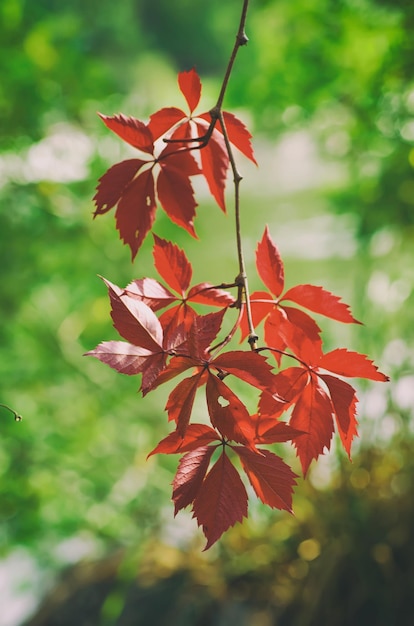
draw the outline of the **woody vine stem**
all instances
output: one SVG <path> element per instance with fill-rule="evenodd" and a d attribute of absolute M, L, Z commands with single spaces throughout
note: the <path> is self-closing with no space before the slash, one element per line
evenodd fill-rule
<path fill-rule="evenodd" d="M 237 167 L 225 124 L 222 112 L 222 105 L 236 56 L 240 47 L 248 44 L 248 38 L 245 31 L 245 26 L 249 0 L 244 0 L 239 26 L 235 42 L 226 71 L 216 105 L 210 112 L 212 118 L 212 122 L 207 133 L 207 138 L 211 133 L 217 120 L 219 121 L 223 134 L 227 151 L 232 169 L 234 185 L 234 196 L 237 250 L 238 255 L 239 273 L 235 280 L 238 290 L 238 297 L 237 302 L 239 307 L 245 306 L 249 330 L 248 341 L 253 351 L 257 348 L 257 343 L 258 337 L 255 331 L 251 311 L 250 298 L 242 244 L 240 212 L 240 185 L 242 177 Z"/>

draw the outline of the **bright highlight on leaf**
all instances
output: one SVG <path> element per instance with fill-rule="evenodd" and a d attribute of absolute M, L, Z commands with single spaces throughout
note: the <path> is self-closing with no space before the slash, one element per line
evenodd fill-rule
<path fill-rule="evenodd" d="M 154 234 L 153 259 L 158 277 L 142 277 L 122 288 L 104 279 L 110 298 L 112 323 L 123 340 L 102 341 L 90 354 L 123 375 L 140 375 L 143 396 L 170 381 L 175 381 L 164 406 L 172 429 L 149 454 L 181 454 L 173 484 L 172 498 L 175 514 L 189 506 L 206 539 L 205 549 L 211 547 L 225 532 L 248 515 L 247 483 L 263 504 L 292 513 L 292 498 L 297 476 L 283 459 L 268 448 L 289 441 L 294 447 L 305 476 L 312 462 L 329 449 L 335 429 L 348 456 L 357 431 L 357 395 L 350 383 L 342 379 L 357 377 L 382 382 L 389 380 L 367 356 L 340 347 L 324 353 L 321 329 L 313 314 L 347 324 L 359 324 L 346 303 L 322 287 L 303 283 L 286 289 L 285 267 L 279 250 L 267 226 L 256 249 L 256 269 L 265 289 L 248 295 L 241 264 L 239 276 L 233 281 L 224 276 L 223 284 L 193 283 L 193 268 L 183 248 Z M 189 112 L 173 107 L 162 108 L 151 115 L 148 123 L 124 115 L 99 116 L 110 130 L 140 153 L 136 157 L 114 165 L 100 179 L 95 197 L 95 217 L 115 208 L 116 226 L 123 242 L 130 247 L 133 259 L 149 232 L 153 231 L 157 207 L 161 206 L 170 219 L 195 238 L 196 206 L 192 178 L 203 174 L 213 199 L 226 212 L 225 188 L 230 163 L 234 165 L 231 145 L 256 164 L 247 128 L 233 114 L 220 111 L 219 119 L 209 112 L 196 114 L 203 86 L 195 69 L 178 74 L 178 84 Z M 255 336 L 254 328 L 263 323 L 263 336 L 247 350 L 229 347 L 239 327 L 243 338 Z"/>

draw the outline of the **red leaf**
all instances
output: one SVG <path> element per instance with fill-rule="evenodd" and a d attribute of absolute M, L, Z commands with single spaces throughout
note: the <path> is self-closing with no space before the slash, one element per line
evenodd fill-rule
<path fill-rule="evenodd" d="M 296 476 L 288 465 L 279 457 L 267 450 L 260 450 L 261 454 L 256 454 L 250 450 L 240 446 L 232 446 L 233 450 L 239 455 L 243 467 L 256 494 L 263 503 L 271 507 L 292 512 L 292 498 L 293 488 L 296 484 L 295 480 Z"/>
<path fill-rule="evenodd" d="M 142 371 L 142 377 L 141 390 L 144 397 L 148 392 L 152 390 L 154 384 L 161 372 L 165 369 L 167 356 L 165 353 L 158 353 L 160 354 L 155 354 L 147 359 L 145 366 Z"/>
<path fill-rule="evenodd" d="M 170 157 L 170 159 L 160 163 L 161 169 L 157 181 L 157 191 L 159 200 L 163 208 L 172 221 L 186 230 L 193 236 L 196 237 L 193 220 L 195 216 L 195 209 L 197 205 L 195 200 L 192 186 L 188 176 L 179 167 L 179 163 L 176 158 Z"/>
<path fill-rule="evenodd" d="M 344 348 L 339 348 L 323 355 L 318 364 L 318 367 L 346 377 L 359 377 L 377 381 L 385 382 L 389 380 L 388 376 L 380 372 L 373 362 L 364 355 L 356 352 L 350 351 Z"/>
<path fill-rule="evenodd" d="M 186 371 L 195 367 L 197 367 L 198 372 L 202 368 L 198 367 L 199 364 L 191 359 L 178 356 L 172 358 L 165 370 L 161 373 L 156 382 L 152 388 L 154 389 L 160 385 L 169 381 Z"/>
<path fill-rule="evenodd" d="M 293 441 L 301 462 L 303 473 L 305 476 L 312 460 L 318 458 L 325 448 L 329 449 L 333 431 L 333 424 L 332 415 L 333 409 L 330 401 L 325 391 L 314 381 L 306 386 L 297 401 L 289 424 L 293 427 L 304 432 L 304 434 Z"/>
<path fill-rule="evenodd" d="M 288 290 L 284 295 L 282 299 L 292 301 L 312 311 L 338 321 L 345 323 L 353 323 L 362 324 L 352 316 L 349 306 L 342 302 L 341 299 L 330 292 L 319 286 L 305 284 L 296 286 Z"/>
<path fill-rule="evenodd" d="M 223 112 L 223 116 L 228 136 L 231 143 L 250 160 L 257 165 L 252 148 L 251 141 L 252 136 L 243 123 L 235 116 L 231 113 L 227 112 Z M 220 125 L 217 125 L 218 130 L 221 130 Z"/>
<path fill-rule="evenodd" d="M 197 389 L 200 384 L 201 372 L 191 377 L 182 380 L 173 390 L 170 394 L 166 405 L 166 409 L 168 413 L 168 419 L 176 421 L 178 435 L 184 436 L 189 423 Z"/>
<path fill-rule="evenodd" d="M 185 293 L 189 286 L 192 275 L 192 268 L 184 252 L 178 246 L 158 237 L 154 235 L 155 244 L 153 249 L 154 263 L 157 270 L 160 275 L 170 287 L 179 293 L 183 297 L 185 297 Z"/>
<path fill-rule="evenodd" d="M 191 451 L 204 446 L 214 441 L 220 440 L 216 431 L 204 424 L 189 424 L 183 438 L 176 429 L 162 440 L 159 443 L 149 454 L 147 458 L 155 454 L 163 453 L 164 454 L 171 454 Z"/>
<path fill-rule="evenodd" d="M 275 296 L 279 297 L 283 290 L 284 286 L 284 265 L 278 250 L 270 235 L 267 225 L 261 241 L 258 245 L 256 252 L 256 264 L 259 275 L 262 281 Z"/>
<path fill-rule="evenodd" d="M 210 462 L 211 457 L 217 446 L 203 446 L 189 452 L 181 458 L 173 483 L 173 493 L 172 498 L 175 504 L 175 515 L 182 509 L 192 503 L 199 492 Z"/>
<path fill-rule="evenodd" d="M 229 141 L 249 159 L 257 165 L 254 155 L 250 139 L 251 140 L 252 136 L 243 123 L 236 116 L 231 113 L 223 111 L 223 115 L 224 121 Z M 210 126 L 211 120 L 211 114 L 208 112 L 202 114 L 198 117 L 206 121 Z M 222 132 L 221 124 L 217 123 L 215 127 L 217 131 Z"/>
<path fill-rule="evenodd" d="M 106 126 L 115 133 L 122 139 L 134 147 L 146 153 L 153 154 L 153 138 L 150 129 L 142 122 L 132 117 L 127 117 L 121 114 L 110 117 L 99 113 L 99 115 Z"/>
<path fill-rule="evenodd" d="M 268 389 L 273 383 L 274 376 L 271 368 L 263 356 L 255 352 L 239 351 L 232 351 L 221 354 L 212 361 L 211 365 L 224 374 L 228 373 L 237 377 L 251 385 L 260 389 Z"/>
<path fill-rule="evenodd" d="M 229 162 L 229 158 L 225 146 L 223 137 L 216 132 L 214 130 L 206 146 L 201 149 L 201 154 L 202 172 L 208 184 L 210 191 L 220 208 L 225 212 L 226 210 L 224 193 Z M 206 130 L 205 126 L 201 124 L 197 124 L 200 136 L 204 134 Z"/>
<path fill-rule="evenodd" d="M 275 307 L 269 315 L 265 322 L 265 334 L 266 342 L 273 347 L 279 349 L 280 345 L 277 340 L 277 336 L 282 339 L 282 345 L 288 346 L 294 354 L 306 362 L 314 362 L 322 355 L 322 341 L 318 332 L 319 328 L 315 325 L 312 325 L 313 320 L 305 313 L 301 311 L 288 308 L 288 313 L 281 307 Z"/>
<path fill-rule="evenodd" d="M 115 214 L 116 220 L 116 226 L 124 243 L 130 246 L 133 260 L 146 236 L 154 223 L 156 207 L 155 198 L 154 183 L 152 169 L 148 169 L 142 173 L 127 186 L 122 195 Z"/>
<path fill-rule="evenodd" d="M 293 403 L 309 381 L 309 375 L 306 369 L 299 367 L 291 367 L 281 371 L 273 376 L 273 381 L 270 393 L 264 392 L 261 397 L 259 405 L 259 412 L 261 416 L 266 416 L 277 417 Z"/>
<path fill-rule="evenodd" d="M 180 109 L 173 107 L 166 108 L 163 108 L 151 115 L 148 125 L 153 137 L 154 141 L 158 139 L 182 120 L 186 118 L 186 114 Z"/>
<path fill-rule="evenodd" d="M 225 437 L 229 440 L 244 444 L 254 449 L 255 429 L 251 418 L 245 406 L 233 392 L 219 379 L 215 376 L 211 375 L 207 379 L 206 392 L 208 410 L 212 425 Z"/>
<path fill-rule="evenodd" d="M 153 352 L 158 352 L 162 351 L 163 337 L 163 331 L 158 319 L 150 308 L 145 304 L 136 299 L 123 295 L 123 290 L 105 279 L 103 279 L 108 288 L 112 307 L 111 314 L 115 328 L 124 339 L 135 345 Z"/>
<path fill-rule="evenodd" d="M 187 294 L 187 300 L 193 302 L 215 306 L 229 306 L 235 302 L 235 298 L 228 292 L 222 289 L 215 287 L 209 283 L 201 283 L 192 287 Z"/>
<path fill-rule="evenodd" d="M 146 304 L 154 311 L 161 309 L 170 304 L 176 300 L 176 296 L 169 291 L 159 282 L 151 278 L 133 280 L 125 289 L 125 294 L 131 297 L 135 297 L 141 300 Z"/>
<path fill-rule="evenodd" d="M 199 102 L 201 94 L 201 82 L 199 77 L 197 73 L 194 68 L 193 69 L 179 73 L 178 78 L 178 82 L 180 89 L 184 96 L 190 109 L 191 114 L 197 106 Z"/>
<path fill-rule="evenodd" d="M 357 399 L 355 391 L 353 387 L 344 381 L 329 375 L 320 375 L 320 377 L 326 384 L 329 390 L 336 418 L 336 421 L 341 440 L 348 455 L 350 458 L 350 451 L 353 438 L 358 435 L 357 428 L 356 411 Z"/>
<path fill-rule="evenodd" d="M 198 525 L 202 527 L 207 540 L 204 550 L 208 549 L 220 538 L 222 534 L 237 522 L 241 522 L 243 518 L 247 516 L 247 493 L 238 473 L 224 452 L 208 473 L 198 492 L 193 505 L 193 515 L 197 519 Z"/>
<path fill-rule="evenodd" d="M 113 369 L 121 373 L 129 375 L 135 375 L 141 373 L 148 359 L 153 353 L 149 350 L 121 341 L 109 341 L 101 343 L 93 350 L 86 353 L 87 356 L 94 356 L 102 362 L 108 365 Z"/>
<path fill-rule="evenodd" d="M 192 324 L 197 314 L 186 302 L 179 302 L 181 303 L 169 309 L 162 314 L 159 319 L 164 331 L 164 347 L 168 350 L 172 350 L 185 352 L 188 341 L 188 334 Z"/>
<path fill-rule="evenodd" d="M 187 347 L 192 357 L 196 358 L 202 361 L 208 358 L 207 351 L 208 349 L 216 338 L 221 326 L 225 310 L 225 309 L 220 311 L 202 316 L 197 315 L 194 319 L 188 334 L 188 340 Z"/>
<path fill-rule="evenodd" d="M 295 438 L 305 433 L 296 429 L 284 422 L 275 422 L 275 418 L 259 418 L 258 427 L 258 433 L 255 440 L 259 443 L 267 444 L 280 443 L 294 440 Z"/>
<path fill-rule="evenodd" d="M 133 179 L 142 166 L 146 165 L 148 162 L 138 159 L 130 159 L 117 164 L 113 166 L 99 179 L 99 183 L 97 187 L 97 192 L 93 199 L 96 205 L 94 216 L 105 213 L 117 204 L 126 188 Z"/>

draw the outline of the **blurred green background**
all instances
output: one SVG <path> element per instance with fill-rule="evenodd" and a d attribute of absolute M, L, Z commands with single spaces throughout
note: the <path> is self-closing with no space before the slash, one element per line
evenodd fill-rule
<path fill-rule="evenodd" d="M 31 625 L 170 625 L 311 626 L 318 624 L 399 626 L 412 624 L 414 608 L 413 412 L 414 408 L 413 248 L 414 200 L 414 3 L 405 0 L 252 0 L 247 26 L 250 43 L 239 52 L 224 107 L 242 116 L 254 134 L 258 171 L 241 158 L 244 238 L 252 288 L 259 287 L 254 274 L 254 249 L 267 223 L 284 256 L 288 286 L 302 281 L 322 285 L 343 297 L 366 326 L 354 329 L 323 321 L 327 349 L 344 345 L 370 355 L 392 378 L 390 385 L 359 384 L 360 435 L 350 464 L 335 444 L 299 485 L 294 500 L 295 517 L 268 510 L 252 501 L 249 521 L 234 528 L 207 553 L 189 512 L 173 518 L 170 489 L 177 458 L 145 459 L 148 452 L 169 430 L 163 410 L 168 393 L 162 389 L 142 400 L 138 395 L 139 379 L 124 377 L 82 354 L 104 339 L 117 338 L 110 321 L 108 299 L 99 274 L 122 286 L 135 277 L 154 276 L 149 239 L 132 266 L 129 251 L 117 238 L 112 214 L 92 221 L 92 198 L 98 176 L 129 153 L 101 124 L 95 112 L 128 114 L 143 119 L 162 106 L 185 106 L 176 86 L 176 72 L 196 66 L 203 80 L 204 111 L 214 103 L 237 29 L 241 1 L 97 0 L 1 0 L 0 15 L 0 400 L 24 415 L 21 423 L 0 407 L 0 626 L 17 626 L 37 610 Z M 201 186 L 196 241 L 170 224 L 159 210 L 155 231 L 185 247 L 198 281 L 229 281 L 237 274 L 230 194 L 228 217 L 222 215 Z M 299 469 L 291 449 L 286 445 L 282 452 Z"/>

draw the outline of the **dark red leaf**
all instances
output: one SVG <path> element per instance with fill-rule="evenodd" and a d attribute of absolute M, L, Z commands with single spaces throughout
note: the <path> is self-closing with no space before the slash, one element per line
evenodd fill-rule
<path fill-rule="evenodd" d="M 186 256 L 184 251 L 174 244 L 158 237 L 154 233 L 154 239 L 155 243 L 153 251 L 154 263 L 157 270 L 160 275 L 172 289 L 179 293 L 181 297 L 185 297 L 185 293 L 189 287 L 192 275 L 192 268 Z"/>
<path fill-rule="evenodd" d="M 140 347 L 156 353 L 162 351 L 163 337 L 163 333 L 161 325 L 158 319 L 150 308 L 146 304 L 134 298 L 122 294 L 125 293 L 117 286 L 104 279 L 103 279 L 108 288 L 112 307 L 111 314 L 115 328 L 124 339 L 133 344 Z"/>
<path fill-rule="evenodd" d="M 216 376 L 210 375 L 207 380 L 206 389 L 206 394 L 208 410 L 212 424 L 226 439 L 244 444 L 250 448 L 255 449 L 254 441 L 255 437 L 255 429 L 251 418 L 245 406 L 233 392 Z"/>
<path fill-rule="evenodd" d="M 180 352 L 188 352 L 188 334 L 195 318 L 197 317 L 197 313 L 185 302 L 179 302 L 181 303 L 169 309 L 162 314 L 159 319 L 164 331 L 164 347 L 168 350 L 172 350 Z"/>
<path fill-rule="evenodd" d="M 162 207 L 172 221 L 183 228 L 194 237 L 196 237 L 193 220 L 195 216 L 195 209 L 197 204 L 194 198 L 193 188 L 189 179 L 182 170 L 174 166 L 178 163 L 172 157 L 160 163 L 161 169 L 157 181 L 157 189 L 158 197 Z"/>
<path fill-rule="evenodd" d="M 221 326 L 225 312 L 225 308 L 223 310 L 205 315 L 202 316 L 198 315 L 195 317 L 189 330 L 188 337 L 187 348 L 192 357 L 204 360 L 209 358 L 207 351 L 216 338 Z"/>
<path fill-rule="evenodd" d="M 257 165 L 254 155 L 251 140 L 252 136 L 243 123 L 234 114 L 227 112 L 223 112 L 223 116 L 228 136 L 231 143 L 250 160 Z M 216 126 L 220 131 L 221 129 L 220 125 Z"/>
<path fill-rule="evenodd" d="M 152 169 L 143 172 L 127 186 L 122 195 L 115 214 L 116 220 L 116 226 L 124 243 L 130 246 L 133 260 L 146 236 L 151 229 L 155 219 L 156 204 L 155 199 L 154 183 Z"/>
<path fill-rule="evenodd" d="M 296 484 L 296 476 L 288 465 L 279 457 L 267 450 L 260 450 L 261 454 L 257 454 L 246 448 L 239 446 L 231 446 L 240 457 L 242 465 L 255 492 L 262 502 L 271 507 L 292 512 L 292 498 L 293 488 Z"/>
<path fill-rule="evenodd" d="M 287 300 L 292 301 L 314 312 L 344 323 L 353 323 L 362 324 L 352 316 L 349 306 L 342 302 L 341 299 L 330 292 L 319 286 L 305 284 L 296 286 L 288 290 L 284 295 L 281 300 Z"/>
<path fill-rule="evenodd" d="M 277 247 L 270 235 L 267 225 L 261 241 L 258 245 L 256 252 L 256 264 L 259 275 L 262 281 L 274 296 L 279 297 L 283 290 L 284 286 L 284 265 Z"/>
<path fill-rule="evenodd" d="M 278 422 L 273 418 L 259 418 L 256 439 L 257 443 L 267 444 L 280 443 L 290 441 L 292 441 L 303 434 L 303 432 L 296 429 L 284 422 Z"/>
<path fill-rule="evenodd" d="M 210 191 L 220 208 L 225 212 L 226 210 L 224 193 L 229 163 L 229 158 L 225 146 L 223 137 L 214 130 L 206 146 L 201 149 L 201 154 L 202 172 L 208 184 Z M 200 136 L 204 134 L 206 130 L 205 126 L 201 124 L 197 124 Z"/>
<path fill-rule="evenodd" d="M 186 452 L 205 446 L 214 441 L 221 441 L 216 431 L 211 428 L 210 426 L 202 424 L 189 424 L 183 437 L 175 430 L 162 440 L 159 443 L 149 454 L 147 458 L 155 454 L 163 453 L 164 454 L 170 454 Z"/>
<path fill-rule="evenodd" d="M 169 107 L 167 108 L 163 108 L 151 115 L 148 125 L 153 137 L 154 141 L 159 138 L 181 121 L 187 117 L 183 111 L 174 107 Z"/>
<path fill-rule="evenodd" d="M 133 280 L 125 289 L 125 294 L 140 299 L 154 311 L 164 308 L 176 300 L 176 296 L 169 291 L 159 282 L 151 278 Z"/>
<path fill-rule="evenodd" d="M 269 392 L 262 393 L 259 405 L 259 412 L 262 417 L 268 416 L 273 418 L 278 416 L 286 410 L 297 398 L 309 381 L 309 375 L 306 369 L 299 367 L 292 367 L 281 371 L 273 376 L 272 386 Z"/>
<path fill-rule="evenodd" d="M 266 342 L 273 340 L 268 344 L 274 347 L 279 348 L 277 341 L 277 335 L 281 338 L 284 344 L 297 356 L 305 362 L 314 363 L 322 354 L 322 341 L 317 330 L 311 323 L 313 320 L 305 313 L 301 311 L 288 308 L 289 315 L 282 307 L 275 307 L 269 315 L 265 323 L 265 334 Z"/>
<path fill-rule="evenodd" d="M 177 431 L 179 435 L 184 436 L 189 423 L 197 389 L 200 383 L 201 373 L 198 373 L 191 377 L 182 380 L 173 390 L 170 394 L 166 406 L 169 420 L 175 421 L 177 425 Z"/>
<path fill-rule="evenodd" d="M 214 306 L 229 306 L 235 302 L 235 298 L 228 292 L 222 289 L 215 287 L 209 283 L 199 283 L 190 289 L 187 295 L 187 300 L 192 302 Z"/>
<path fill-rule="evenodd" d="M 251 385 L 260 389 L 267 389 L 271 387 L 273 383 L 274 376 L 272 369 L 263 356 L 255 352 L 239 351 L 232 351 L 221 354 L 212 361 L 211 365 L 216 368 L 219 372 L 231 374 L 246 382 Z"/>
<path fill-rule="evenodd" d="M 385 382 L 389 380 L 388 376 L 380 372 L 374 363 L 364 355 L 356 352 L 350 351 L 344 348 L 339 348 L 323 355 L 318 364 L 318 367 L 346 377 L 359 377 L 381 382 Z"/>
<path fill-rule="evenodd" d="M 252 136 L 243 123 L 236 116 L 231 113 L 223 111 L 223 115 L 224 121 L 229 141 L 249 159 L 257 165 L 254 155 L 251 140 Z M 208 112 L 202 114 L 198 117 L 206 121 L 210 126 L 211 118 L 211 114 Z M 217 123 L 215 127 L 218 131 L 223 132 L 220 123 Z"/>
<path fill-rule="evenodd" d="M 199 77 L 197 73 L 194 68 L 193 69 L 179 73 L 178 77 L 178 81 L 179 87 L 185 98 L 189 107 L 191 113 L 193 113 L 199 102 L 201 94 L 201 82 Z"/>
<path fill-rule="evenodd" d="M 150 129 L 142 122 L 132 117 L 127 117 L 123 115 L 107 116 L 99 113 L 99 115 L 106 126 L 115 133 L 122 139 L 134 147 L 146 153 L 153 154 L 153 138 Z"/>
<path fill-rule="evenodd" d="M 294 445 L 301 462 L 303 473 L 305 476 L 312 460 L 318 458 L 325 448 L 329 449 L 333 431 L 333 420 L 332 418 L 333 408 L 329 398 L 324 390 L 312 378 L 312 382 L 306 386 L 299 397 L 293 410 L 290 425 L 298 430 L 304 431 L 304 434 L 294 440 Z"/>
<path fill-rule="evenodd" d="M 341 440 L 348 455 L 350 458 L 351 445 L 354 437 L 357 436 L 357 427 L 356 412 L 357 398 L 354 388 L 346 382 L 335 377 L 326 374 L 319 376 L 327 385 L 336 417 L 336 421 Z"/>
<path fill-rule="evenodd" d="M 94 216 L 105 213 L 117 204 L 126 188 L 138 172 L 148 162 L 138 159 L 129 159 L 121 162 L 113 166 L 99 179 L 99 183 L 97 187 L 97 192 L 93 199 L 96 205 Z"/>
<path fill-rule="evenodd" d="M 192 359 L 177 356 L 172 358 L 166 368 L 161 374 L 157 380 L 156 384 L 154 388 L 173 379 L 188 370 L 196 367 L 199 372 L 201 369 L 198 362 L 193 361 Z"/>
<path fill-rule="evenodd" d="M 123 341 L 109 341 L 101 343 L 93 350 L 86 353 L 87 356 L 94 356 L 102 362 L 108 365 L 115 370 L 121 373 L 129 375 L 135 375 L 141 373 L 149 357 L 153 354 L 151 351 Z"/>
<path fill-rule="evenodd" d="M 217 446 L 203 446 L 189 452 L 181 458 L 173 483 L 173 493 L 172 498 L 175 505 L 175 515 L 182 509 L 192 503 L 199 492 L 209 465 L 211 457 Z"/>
<path fill-rule="evenodd" d="M 154 354 L 154 355 L 147 359 L 145 366 L 142 371 L 142 377 L 141 390 L 144 397 L 148 392 L 152 390 L 153 386 L 161 372 L 165 369 L 167 356 L 165 353 Z"/>
<path fill-rule="evenodd" d="M 193 505 L 193 515 L 197 519 L 198 525 L 202 527 L 207 540 L 205 550 L 215 543 L 225 531 L 237 522 L 241 522 L 247 515 L 247 493 L 239 474 L 224 452 L 208 473 L 198 492 Z"/>

